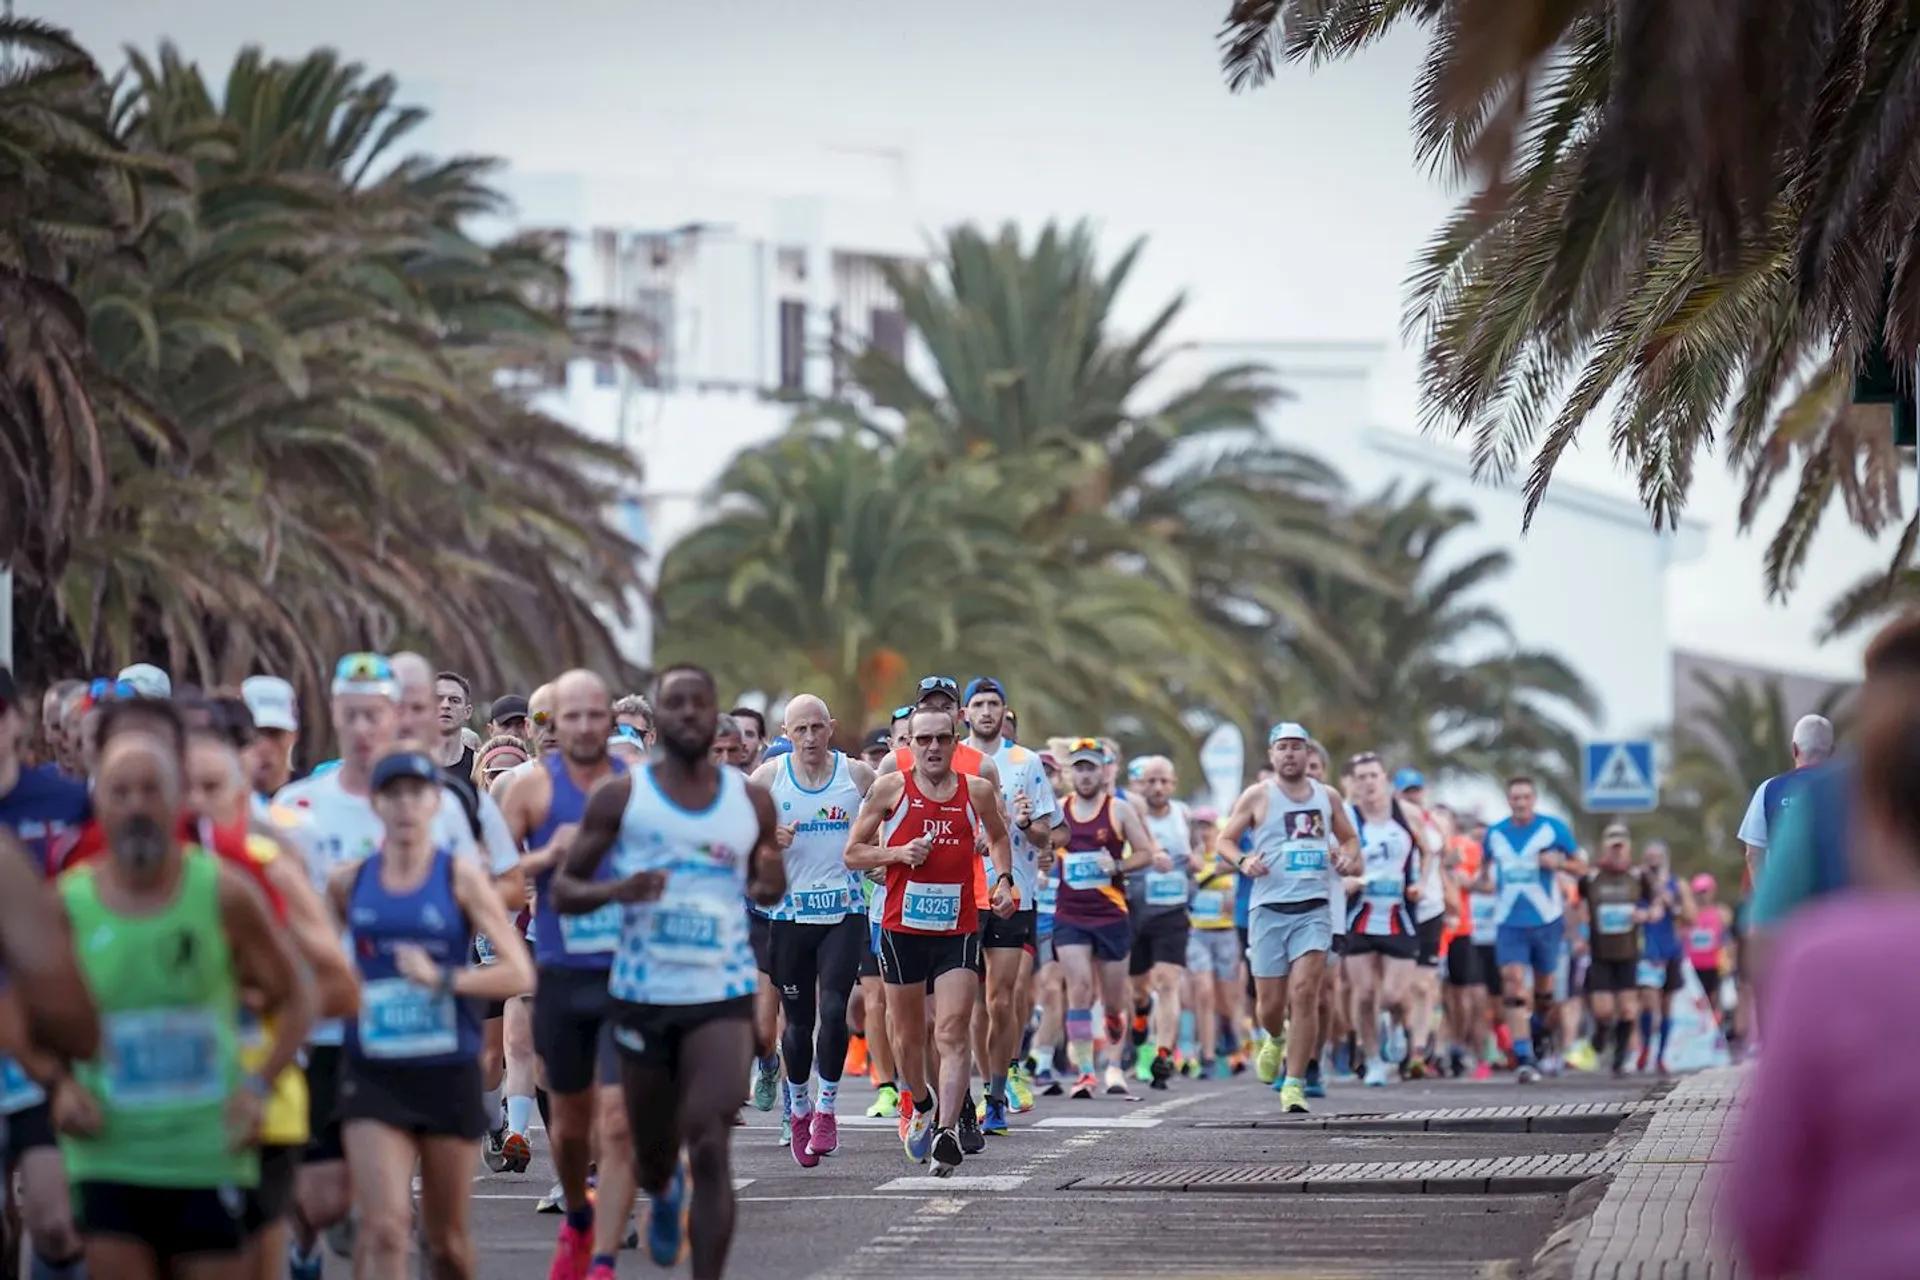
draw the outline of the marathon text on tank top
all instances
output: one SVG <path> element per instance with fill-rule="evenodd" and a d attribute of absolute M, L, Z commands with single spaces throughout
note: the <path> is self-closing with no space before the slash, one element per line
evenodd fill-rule
<path fill-rule="evenodd" d="M 1332 866 L 1333 842 L 1331 816 L 1338 799 L 1322 784 L 1307 778 L 1310 796 L 1302 801 L 1288 796 L 1274 780 L 1262 784 L 1267 788 L 1265 817 L 1252 830 L 1253 851 L 1269 867 L 1269 874 L 1251 879 L 1251 905 L 1257 906 L 1336 901 L 1338 880 Z"/>
<path fill-rule="evenodd" d="M 966 775 L 953 774 L 954 790 L 947 800 L 936 800 L 921 789 L 914 770 L 902 771 L 904 785 L 899 803 L 882 826 L 883 847 L 898 848 L 924 836 L 932 848 L 927 860 L 916 868 L 894 863 L 887 867 L 883 927 L 888 930 L 916 934 L 954 935 L 977 931 L 978 909 L 973 890 L 977 864 L 976 843 L 977 820 L 968 795 Z"/>
<path fill-rule="evenodd" d="M 846 867 L 845 852 L 853 818 L 863 799 L 851 776 L 846 756 L 836 751 L 831 754 L 831 774 L 818 789 L 802 786 L 793 768 L 794 755 L 790 752 L 777 768 L 771 789 L 777 825 L 793 827 L 793 840 L 783 855 L 788 890 L 780 905 L 767 913 L 771 919 L 808 924 L 833 924 L 862 908 L 860 877 Z"/>
<path fill-rule="evenodd" d="M 717 1002 L 751 995 L 755 988 L 755 965 L 749 941 L 744 893 L 760 825 L 744 773 L 720 767 L 715 798 L 704 810 L 686 810 L 665 794 L 650 762 L 633 770 L 630 792 L 613 852 L 617 879 L 643 871 L 665 871 L 667 880 L 661 899 L 624 907 L 620 947 L 610 976 L 610 991 L 616 999 L 636 1004 L 679 1006 Z"/>
<path fill-rule="evenodd" d="M 621 905 L 612 902 L 588 914 L 561 916 L 553 910 L 549 889 L 554 869 L 550 868 L 535 878 L 534 949 L 538 964 L 581 969 L 607 969 L 618 946 L 621 920 Z M 547 818 L 529 833 L 527 844 L 530 849 L 544 848 L 561 826 L 580 823 L 589 797 L 573 781 L 562 754 L 556 750 L 542 757 L 539 764 L 552 781 Z M 595 878 L 604 881 L 613 877 L 612 858 L 603 859 Z M 610 760 L 615 776 L 626 773 L 626 765 L 617 759 Z"/>
<path fill-rule="evenodd" d="M 1064 807 L 1068 837 L 1066 849 L 1058 858 L 1060 884 L 1055 918 L 1071 924 L 1104 924 L 1128 919 L 1127 900 L 1121 876 L 1101 870 L 1097 854 L 1106 853 L 1116 865 L 1122 861 L 1126 842 L 1112 814 L 1113 798 L 1104 796 L 1091 817 L 1079 817 L 1076 796 L 1068 795 Z"/>

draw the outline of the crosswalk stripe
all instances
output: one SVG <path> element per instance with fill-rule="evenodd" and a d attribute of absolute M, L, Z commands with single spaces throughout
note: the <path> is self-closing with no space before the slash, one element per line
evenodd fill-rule
<path fill-rule="evenodd" d="M 1040 1128 L 1080 1128 L 1087 1129 L 1108 1128 L 1145 1129 L 1156 1127 L 1162 1122 L 1158 1119 L 1144 1116 L 1117 1116 L 1105 1118 L 1093 1116 L 1062 1116 L 1042 1119 L 1031 1127 Z"/>
<path fill-rule="evenodd" d="M 1016 1190 L 1030 1180 L 1024 1175 L 957 1175 L 946 1178 L 937 1178 L 927 1174 L 897 1177 L 875 1188 L 882 1192 L 912 1192 L 926 1194 L 961 1194 L 984 1191 L 998 1192 Z"/>

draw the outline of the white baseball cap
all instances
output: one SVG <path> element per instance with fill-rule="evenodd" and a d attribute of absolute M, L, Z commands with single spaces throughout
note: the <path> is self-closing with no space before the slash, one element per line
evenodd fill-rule
<path fill-rule="evenodd" d="M 243 681 L 241 687 L 242 696 L 252 715 L 256 728 L 294 732 L 298 730 L 297 698 L 293 686 L 286 679 L 269 675 L 255 675 Z"/>
<path fill-rule="evenodd" d="M 1269 745 L 1285 740 L 1292 739 L 1303 741 L 1311 741 L 1311 736 L 1303 726 L 1294 722 L 1282 722 L 1273 726 L 1268 736 Z"/>
<path fill-rule="evenodd" d="M 127 666 L 119 672 L 117 679 L 131 685 L 140 698 L 167 699 L 171 697 L 172 687 L 170 678 L 166 671 L 150 663 L 138 663 Z"/>

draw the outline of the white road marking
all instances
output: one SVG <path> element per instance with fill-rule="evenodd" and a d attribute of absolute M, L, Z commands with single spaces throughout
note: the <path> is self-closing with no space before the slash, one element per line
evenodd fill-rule
<path fill-rule="evenodd" d="M 876 1190 L 882 1192 L 912 1192 L 926 1194 L 960 1194 L 978 1191 L 998 1192 L 1015 1190 L 1027 1183 L 1029 1179 L 1022 1175 L 954 1175 L 945 1179 L 924 1175 L 898 1177 L 880 1185 Z"/>
<path fill-rule="evenodd" d="M 1117 1129 L 1146 1129 L 1156 1127 L 1161 1123 L 1158 1119 L 1141 1115 L 1130 1115 L 1105 1118 L 1089 1116 L 1069 1116 L 1053 1117 L 1039 1121 L 1032 1128 Z"/>

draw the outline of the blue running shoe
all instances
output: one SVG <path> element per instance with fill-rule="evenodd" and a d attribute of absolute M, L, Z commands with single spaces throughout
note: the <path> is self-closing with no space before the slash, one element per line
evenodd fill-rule
<path fill-rule="evenodd" d="M 1006 1103 L 989 1099 L 986 1104 L 985 1116 L 981 1124 L 983 1134 L 1003 1136 L 1009 1132 L 1008 1113 Z"/>
<path fill-rule="evenodd" d="M 1308 1064 L 1304 1080 L 1304 1095 L 1312 1100 L 1327 1097 L 1320 1063 L 1316 1059 Z"/>
<path fill-rule="evenodd" d="M 685 1241 L 686 1181 L 685 1165 L 678 1165 L 666 1191 L 651 1198 L 651 1210 L 647 1232 L 647 1246 L 650 1258 L 659 1267 L 672 1267 L 679 1261 Z"/>
<path fill-rule="evenodd" d="M 926 1164 L 933 1146 L 936 1131 L 933 1122 L 933 1116 L 916 1110 L 903 1135 L 903 1144 L 909 1159 L 919 1164 Z"/>
<path fill-rule="evenodd" d="M 322 1280 L 323 1272 L 323 1257 L 317 1252 L 311 1255 L 307 1255 L 300 1252 L 297 1245 L 290 1244 L 287 1273 L 290 1280 Z"/>

